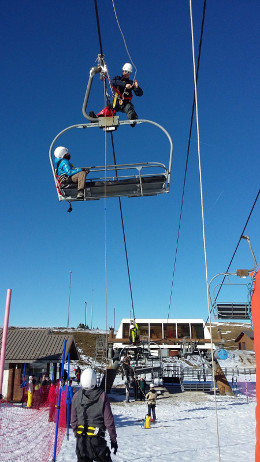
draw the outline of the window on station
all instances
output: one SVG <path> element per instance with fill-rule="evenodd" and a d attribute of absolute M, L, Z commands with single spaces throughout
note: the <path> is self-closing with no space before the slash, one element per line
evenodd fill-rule
<path fill-rule="evenodd" d="M 167 339 L 176 338 L 176 324 L 164 323 L 164 338 Z"/>
<path fill-rule="evenodd" d="M 129 333 L 130 325 L 129 323 L 123 323 L 123 338 L 127 338 L 129 337 Z"/>
<path fill-rule="evenodd" d="M 151 340 L 155 340 L 162 339 L 162 324 L 155 323 L 151 323 L 150 326 L 150 338 Z"/>
<path fill-rule="evenodd" d="M 189 323 L 178 323 L 177 326 L 177 338 L 190 337 L 190 332 Z"/>
<path fill-rule="evenodd" d="M 139 332 L 140 339 L 142 337 L 147 337 L 148 339 L 148 331 L 149 333 L 148 328 L 148 323 L 143 323 L 139 324 L 138 322 Z"/>
<path fill-rule="evenodd" d="M 191 337 L 194 339 L 204 339 L 204 331 L 203 324 L 192 324 L 191 322 Z"/>

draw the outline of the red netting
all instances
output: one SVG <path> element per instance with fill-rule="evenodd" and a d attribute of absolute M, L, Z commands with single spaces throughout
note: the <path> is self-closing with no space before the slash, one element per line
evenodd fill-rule
<path fill-rule="evenodd" d="M 42 396 L 35 394 L 32 408 L 27 408 L 25 403 L 23 408 L 21 405 L 14 405 L 0 400 L 0 458 L 1 462 L 13 461 L 28 462 L 28 460 L 42 462 L 47 462 L 52 460 L 54 452 L 54 447 L 56 423 L 53 421 L 49 421 L 49 414 L 51 406 Z M 66 432 L 66 393 L 62 392 L 59 426 L 56 454 L 57 456 L 59 452 Z M 56 422 L 56 415 L 57 411 L 54 406 L 54 413 L 53 418 Z"/>

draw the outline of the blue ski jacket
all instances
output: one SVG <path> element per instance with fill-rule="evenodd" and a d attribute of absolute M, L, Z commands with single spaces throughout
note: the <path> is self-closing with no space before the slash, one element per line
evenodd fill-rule
<path fill-rule="evenodd" d="M 56 158 L 54 159 L 55 169 L 57 172 L 58 176 L 60 176 L 64 174 L 70 177 L 71 176 L 82 171 L 82 169 L 80 168 L 74 168 L 73 166 L 68 159 L 62 159 L 60 163 L 59 164 L 60 159 Z M 59 163 L 58 167 L 57 169 L 57 165 Z"/>

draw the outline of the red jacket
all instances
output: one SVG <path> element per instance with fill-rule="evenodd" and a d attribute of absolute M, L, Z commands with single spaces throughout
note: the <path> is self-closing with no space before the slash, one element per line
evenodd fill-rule
<path fill-rule="evenodd" d="M 48 402 L 51 403 L 56 403 L 57 397 L 57 392 L 56 387 L 55 385 L 51 385 L 50 390 L 49 388 L 48 398 Z"/>

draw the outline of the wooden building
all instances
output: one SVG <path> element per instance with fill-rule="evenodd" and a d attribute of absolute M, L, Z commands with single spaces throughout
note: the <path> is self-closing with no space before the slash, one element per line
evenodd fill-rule
<path fill-rule="evenodd" d="M 254 332 L 251 330 L 245 330 L 241 332 L 235 340 L 238 344 L 238 348 L 239 350 L 243 350 L 254 351 Z"/>
<path fill-rule="evenodd" d="M 9 401 L 20 401 L 22 397 L 22 393 L 21 384 L 24 373 L 27 380 L 30 375 L 40 379 L 44 373 L 55 379 L 60 377 L 64 340 L 67 340 L 66 346 L 65 361 L 70 353 L 70 360 L 78 360 L 79 357 L 73 335 L 60 334 L 49 329 L 39 328 L 20 328 L 10 327 L 8 330 L 3 381 L 2 393 L 5 399 Z M 2 341 L 2 329 L 0 329 L 0 345 Z"/>

